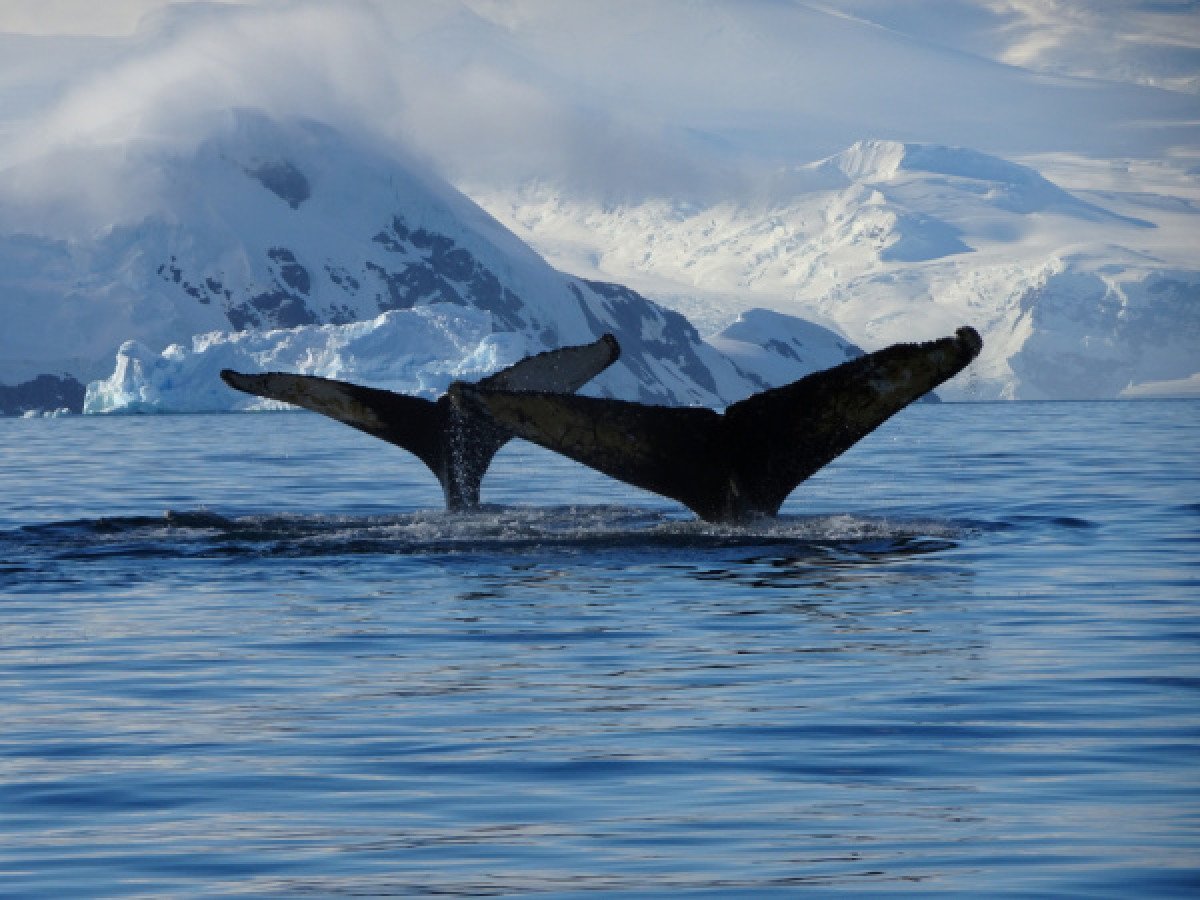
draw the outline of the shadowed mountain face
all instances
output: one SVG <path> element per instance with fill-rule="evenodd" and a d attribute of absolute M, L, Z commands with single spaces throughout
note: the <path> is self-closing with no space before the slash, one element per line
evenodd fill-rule
<path fill-rule="evenodd" d="M 706 521 L 735 521 L 775 514 L 794 488 L 900 410 L 964 369 L 980 352 L 983 343 L 975 329 L 964 327 L 951 337 L 925 343 L 894 345 L 731 405 L 723 415 L 704 408 L 671 408 L 595 398 L 488 390 L 456 384 L 449 394 L 462 408 L 484 411 L 517 435 L 636 486 L 678 500 Z"/>

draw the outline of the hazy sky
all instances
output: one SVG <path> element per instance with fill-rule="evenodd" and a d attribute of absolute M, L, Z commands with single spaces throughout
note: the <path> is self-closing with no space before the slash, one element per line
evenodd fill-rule
<path fill-rule="evenodd" d="M 0 166 L 36 154 L 58 142 L 185 138 L 207 111 L 241 105 L 261 107 L 274 114 L 310 116 L 387 140 L 399 140 L 460 180 L 517 180 L 539 175 L 597 187 L 639 191 L 733 180 L 749 168 L 810 161 L 865 137 L 957 144 L 1009 156 L 1062 151 L 1097 157 L 1200 155 L 1200 8 L 1192 2 L 1086 2 L 1082 0 L 827 0 L 815 4 L 780 0 L 449 0 L 437 3 L 372 0 L 265 0 L 249 3 L 170 3 L 158 0 L 0 0 Z"/>

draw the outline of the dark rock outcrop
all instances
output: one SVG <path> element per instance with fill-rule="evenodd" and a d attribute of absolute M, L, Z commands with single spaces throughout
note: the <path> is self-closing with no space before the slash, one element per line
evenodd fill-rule
<path fill-rule="evenodd" d="M 81 413 L 85 394 L 85 386 L 73 377 L 44 374 L 15 386 L 0 385 L 0 415 L 20 415 L 30 411 L 41 412 L 66 409 L 73 413 Z"/>

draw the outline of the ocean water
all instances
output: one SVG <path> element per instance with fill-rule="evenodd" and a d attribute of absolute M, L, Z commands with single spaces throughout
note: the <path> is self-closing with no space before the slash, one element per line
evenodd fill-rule
<path fill-rule="evenodd" d="M 1200 885 L 1200 402 L 921 405 L 908 409 L 792 494 L 781 519 L 738 528 L 702 525 L 674 503 L 631 489 L 523 443 L 508 445 L 485 482 L 483 511 L 449 516 L 431 475 L 402 451 L 310 414 L 0 420 L 0 897 L 390 896 L 731 897 L 893 893 L 1010 896 L 1197 896 Z"/>

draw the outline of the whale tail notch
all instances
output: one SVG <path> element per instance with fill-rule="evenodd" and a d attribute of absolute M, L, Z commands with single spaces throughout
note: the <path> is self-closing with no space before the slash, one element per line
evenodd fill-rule
<path fill-rule="evenodd" d="M 449 510 L 478 506 L 482 479 L 496 453 L 514 434 L 487 416 L 459 408 L 444 396 L 435 401 L 322 377 L 276 372 L 246 375 L 226 368 L 219 373 L 224 382 L 237 390 L 309 409 L 396 445 L 418 456 L 440 481 Z M 621 348 L 613 335 L 607 334 L 592 343 L 553 350 L 530 356 L 478 382 L 484 387 L 508 390 L 534 390 L 552 392 L 573 392 L 618 360 Z"/>
<path fill-rule="evenodd" d="M 708 409 L 650 406 L 625 401 L 544 393 L 521 393 L 464 385 L 453 386 L 449 396 L 460 407 L 484 411 L 508 431 L 630 484 L 675 499 L 708 521 L 738 521 L 775 513 L 797 485 L 836 458 L 900 410 L 964 369 L 980 352 L 983 342 L 975 330 L 964 326 L 952 337 L 916 344 L 897 344 L 737 402 L 720 414 Z"/>

